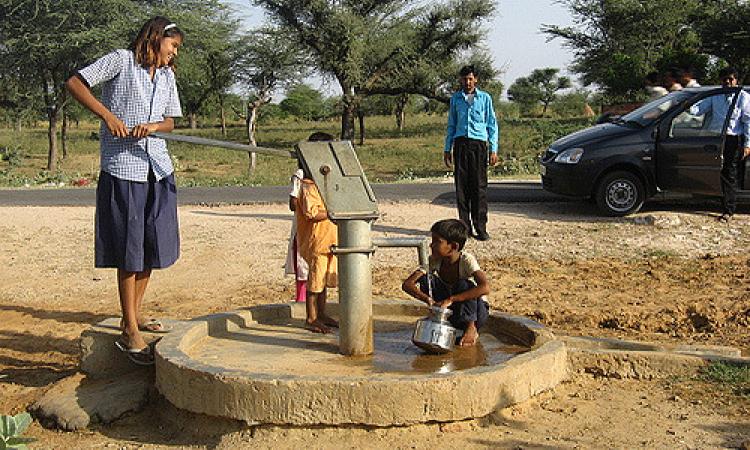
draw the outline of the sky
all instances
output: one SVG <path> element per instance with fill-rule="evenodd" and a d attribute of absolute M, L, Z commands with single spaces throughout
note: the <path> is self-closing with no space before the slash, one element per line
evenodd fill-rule
<path fill-rule="evenodd" d="M 488 36 L 486 44 L 493 55 L 495 67 L 504 71 L 501 80 L 507 89 L 517 78 L 529 75 L 533 69 L 547 67 L 560 68 L 562 74 L 575 77 L 566 70 L 572 59 L 571 52 L 563 47 L 560 39 L 547 43 L 545 36 L 539 30 L 542 24 L 567 26 L 573 22 L 567 9 L 554 0 L 498 0 L 499 12 L 493 20 L 487 24 Z M 251 29 L 260 25 L 265 21 L 262 10 L 253 6 L 250 0 L 223 0 L 226 4 L 230 5 L 241 19 L 244 28 Z M 321 80 L 311 82 L 331 94 L 335 93 L 337 86 L 321 85 Z"/>
<path fill-rule="evenodd" d="M 500 6 L 498 15 L 491 24 L 487 41 L 492 52 L 496 69 L 505 69 L 502 81 L 507 89 L 517 78 L 529 75 L 536 68 L 552 67 L 561 69 L 561 73 L 570 76 L 567 69 L 573 59 L 570 51 L 562 47 L 562 42 L 558 39 L 546 43 L 546 36 L 539 31 L 542 24 L 567 26 L 572 24 L 572 19 L 567 9 L 553 0 L 499 0 Z"/>

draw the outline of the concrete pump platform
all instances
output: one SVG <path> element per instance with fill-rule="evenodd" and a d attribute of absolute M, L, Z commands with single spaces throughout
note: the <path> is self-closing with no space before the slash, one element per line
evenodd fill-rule
<path fill-rule="evenodd" d="M 321 425 L 355 424 L 385 426 L 435 421 L 451 421 L 480 417 L 554 387 L 567 376 L 567 358 L 565 345 L 541 325 L 528 319 L 493 313 L 482 331 L 479 346 L 459 349 L 447 355 L 426 355 L 409 341 L 414 323 L 428 312 L 417 302 L 377 302 L 373 305 L 375 353 L 367 357 L 347 357 L 339 354 L 336 334 L 318 335 L 303 329 L 304 303 L 260 306 L 180 323 L 156 345 L 156 387 L 175 406 L 192 412 L 241 420 L 254 424 Z M 329 304 L 329 313 L 337 314 L 337 304 Z"/>

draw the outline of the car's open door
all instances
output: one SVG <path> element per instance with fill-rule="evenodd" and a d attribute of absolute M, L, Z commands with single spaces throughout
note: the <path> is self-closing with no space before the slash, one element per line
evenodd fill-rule
<path fill-rule="evenodd" d="M 687 101 L 673 112 L 663 118 L 658 128 L 658 136 L 656 158 L 657 185 L 664 190 L 710 195 L 721 195 L 720 175 L 722 164 L 725 133 L 729 119 L 729 112 L 733 111 L 741 88 L 721 88 L 698 95 Z"/>

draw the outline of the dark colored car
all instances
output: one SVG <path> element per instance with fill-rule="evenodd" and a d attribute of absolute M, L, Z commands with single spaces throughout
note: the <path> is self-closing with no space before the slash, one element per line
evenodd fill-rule
<path fill-rule="evenodd" d="M 710 102 L 713 95 L 731 103 L 727 111 L 733 111 L 738 96 L 728 94 L 737 93 L 742 87 L 728 88 L 714 86 L 686 89 L 670 93 L 608 123 L 600 124 L 568 135 L 554 142 L 541 157 L 542 187 L 551 192 L 574 197 L 593 198 L 604 215 L 621 216 L 638 211 L 646 199 L 661 191 L 672 191 L 704 196 L 721 196 L 720 173 L 722 165 L 725 131 L 730 118 L 728 113 L 718 115 L 711 111 L 701 114 L 695 114 L 701 102 Z M 738 199 L 750 198 L 750 192 L 741 186 Z"/>

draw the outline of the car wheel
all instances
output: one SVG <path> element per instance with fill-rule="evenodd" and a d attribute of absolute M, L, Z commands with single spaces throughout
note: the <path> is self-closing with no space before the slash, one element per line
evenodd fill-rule
<path fill-rule="evenodd" d="M 599 183 L 596 190 L 595 195 L 596 202 L 598 207 L 603 214 L 610 216 L 624 216 L 636 212 L 642 207 L 645 197 L 645 191 L 643 183 L 638 176 L 631 172 L 623 171 L 617 171 L 605 175 Z"/>

